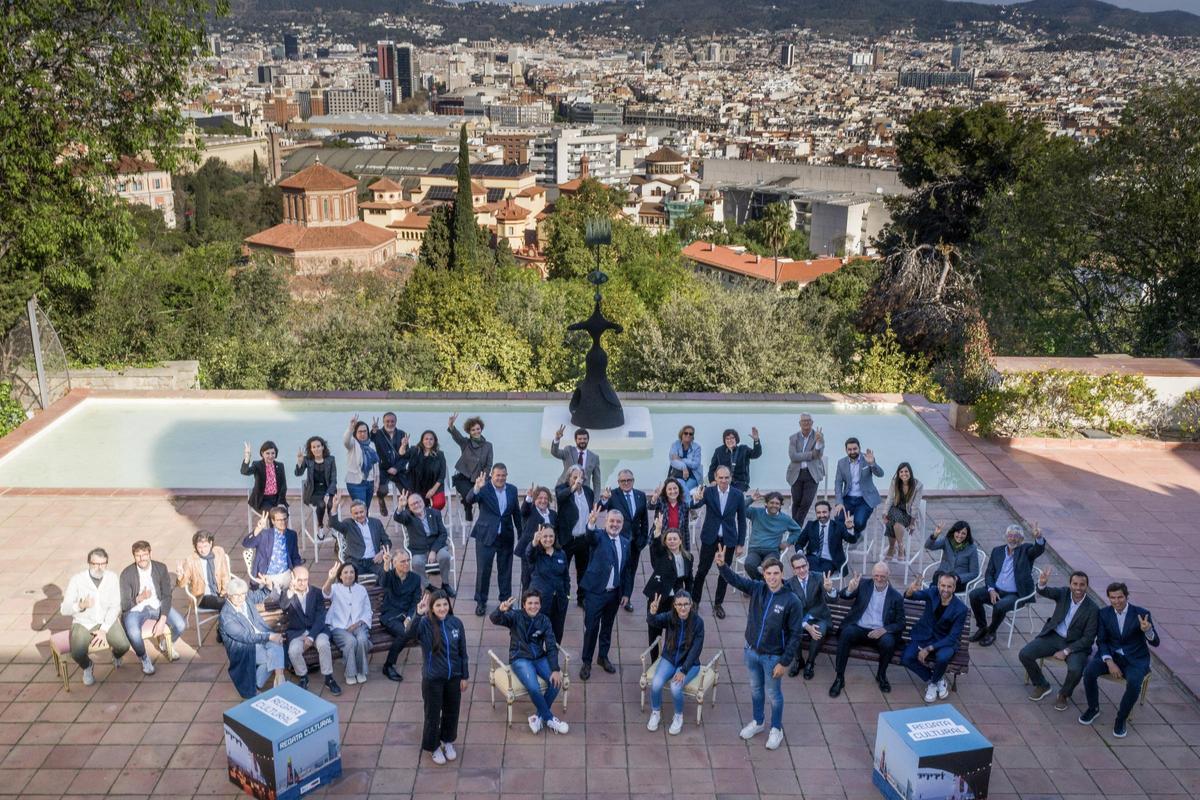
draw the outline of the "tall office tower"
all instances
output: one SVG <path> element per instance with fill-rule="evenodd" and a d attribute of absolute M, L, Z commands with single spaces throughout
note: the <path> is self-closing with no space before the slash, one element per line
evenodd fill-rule
<path fill-rule="evenodd" d="M 412 98 L 418 86 L 419 72 L 416 51 L 412 44 L 401 44 L 396 47 L 395 52 L 396 71 L 392 81 L 395 89 L 395 102 L 401 102 Z"/>
<path fill-rule="evenodd" d="M 707 56 L 706 60 L 709 62 L 721 62 L 721 45 L 716 42 L 710 42 L 707 46 Z"/>
<path fill-rule="evenodd" d="M 951 54 L 951 65 L 952 69 L 957 70 L 960 68 L 962 57 L 962 45 L 956 44 L 952 47 Z"/>
<path fill-rule="evenodd" d="M 299 60 L 299 39 L 297 33 L 285 33 L 283 38 L 285 58 L 289 60 Z"/>
<path fill-rule="evenodd" d="M 789 43 L 782 45 L 779 58 L 781 67 L 790 69 L 794 63 L 795 46 Z"/>

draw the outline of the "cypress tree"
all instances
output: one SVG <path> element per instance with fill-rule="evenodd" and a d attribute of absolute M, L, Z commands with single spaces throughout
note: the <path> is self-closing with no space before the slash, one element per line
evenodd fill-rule
<path fill-rule="evenodd" d="M 476 257 L 478 232 L 472 202 L 466 124 L 460 127 L 458 163 L 457 168 L 457 188 L 453 213 L 452 246 L 454 267 L 461 269 L 474 265 Z"/>

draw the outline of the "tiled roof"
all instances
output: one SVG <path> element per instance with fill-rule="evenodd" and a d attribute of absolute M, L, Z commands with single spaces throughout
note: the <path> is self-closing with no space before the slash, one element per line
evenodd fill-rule
<path fill-rule="evenodd" d="M 356 221 L 348 225 L 313 227 L 282 223 L 248 237 L 244 240 L 246 245 L 264 247 L 296 253 L 325 250 L 351 250 L 372 249 L 393 240 L 395 235 L 379 227 L 360 221 Z"/>
<path fill-rule="evenodd" d="M 323 164 L 317 162 L 304 169 L 292 176 L 279 182 L 279 186 L 286 189 L 296 189 L 312 191 L 332 191 L 352 188 L 357 186 L 357 181 Z"/>
<path fill-rule="evenodd" d="M 664 146 L 654 152 L 648 155 L 645 160 L 649 163 L 682 163 L 687 161 L 686 157 L 668 147 Z"/>
<path fill-rule="evenodd" d="M 772 282 L 776 279 L 774 258 L 760 257 L 748 251 L 740 252 L 731 248 L 697 240 L 682 250 L 683 256 L 691 261 L 728 272 Z M 835 256 L 802 261 L 780 258 L 778 280 L 781 284 L 792 281 L 806 284 L 825 274 L 835 271 L 843 265 L 844 260 Z"/>
<path fill-rule="evenodd" d="M 383 178 L 371 184 L 368 188 L 370 191 L 381 192 L 393 192 L 402 191 L 403 187 L 389 178 Z"/>

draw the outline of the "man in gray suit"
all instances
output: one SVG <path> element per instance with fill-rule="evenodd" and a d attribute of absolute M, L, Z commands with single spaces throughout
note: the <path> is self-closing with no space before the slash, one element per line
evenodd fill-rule
<path fill-rule="evenodd" d="M 599 497 L 601 493 L 601 479 L 599 457 L 587 449 L 590 438 L 588 431 L 582 428 L 577 429 L 574 434 L 575 445 L 560 447 L 560 442 L 565 431 L 565 425 L 558 428 L 551 446 L 551 455 L 563 461 L 563 470 L 555 484 L 561 486 L 567 484 L 568 474 L 571 467 L 578 466 L 583 470 L 585 484 L 592 488 L 594 496 Z"/>
<path fill-rule="evenodd" d="M 825 475 L 825 466 L 823 460 L 824 438 L 820 428 L 814 430 L 812 416 L 807 413 L 802 413 L 799 420 L 800 428 L 799 432 L 792 434 L 789 440 L 789 464 L 786 475 L 787 484 L 791 487 L 792 504 L 791 515 L 798 524 L 803 525 L 817 492 L 818 487 Z"/>
<path fill-rule="evenodd" d="M 846 440 L 845 446 L 847 455 L 838 461 L 835 476 L 834 494 L 840 505 L 832 512 L 836 515 L 843 509 L 850 512 L 855 522 L 854 530 L 860 534 L 865 533 L 867 523 L 874 509 L 881 501 L 880 495 L 874 484 L 874 477 L 884 477 L 884 470 L 877 464 L 872 450 L 868 449 L 860 453 L 860 444 L 857 438 L 851 437 Z"/>
<path fill-rule="evenodd" d="M 1046 621 L 1038 636 L 1026 644 L 1019 653 L 1020 660 L 1025 668 L 1031 684 L 1029 700 L 1037 702 L 1053 691 L 1038 662 L 1042 658 L 1052 657 L 1064 661 L 1067 666 L 1067 674 L 1056 699 L 1055 708 L 1061 711 L 1066 710 L 1073 691 L 1082 677 L 1098 631 L 1099 607 L 1088 595 L 1089 579 L 1085 572 L 1077 571 L 1070 575 L 1069 587 L 1046 587 L 1052 568 L 1048 567 L 1040 571 L 1037 593 L 1055 602 L 1055 610 Z"/>

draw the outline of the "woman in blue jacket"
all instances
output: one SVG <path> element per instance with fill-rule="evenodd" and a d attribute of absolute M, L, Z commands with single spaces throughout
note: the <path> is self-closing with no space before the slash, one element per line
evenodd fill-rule
<path fill-rule="evenodd" d="M 462 694 L 468 688 L 469 672 L 465 632 L 462 623 L 453 613 L 449 598 L 443 590 L 437 590 L 426 594 L 418 604 L 414 618 L 409 623 L 404 637 L 406 645 L 419 640 L 423 656 L 422 693 L 424 704 L 424 721 L 422 749 L 431 753 L 433 762 L 440 765 L 458 758 L 452 742 L 456 741 Z"/>
<path fill-rule="evenodd" d="M 648 609 L 647 621 L 652 629 L 657 627 L 663 630 L 664 644 L 661 657 L 651 683 L 650 694 L 652 711 L 647 727 L 651 731 L 657 731 L 661 718 L 661 692 L 669 682 L 674 705 L 674 716 L 668 731 L 669 735 L 678 735 L 682 730 L 684 701 L 682 689 L 698 675 L 700 668 L 699 660 L 704 641 L 704 624 L 694 607 L 691 595 L 686 590 L 675 591 L 671 611 L 658 613 L 662 595 L 655 596 Z"/>
<path fill-rule="evenodd" d="M 569 562 L 564 550 L 557 544 L 555 531 L 551 528 L 544 527 L 536 531 L 527 552 L 531 570 L 530 588 L 538 591 L 543 603 L 543 612 L 550 620 L 556 643 L 561 643 L 565 624 L 565 619 L 569 604 L 570 581 L 569 576 Z"/>
<path fill-rule="evenodd" d="M 537 590 L 531 589 L 523 593 L 521 599 L 522 611 L 511 611 L 515 599 L 511 597 L 503 601 L 490 617 L 493 623 L 510 629 L 509 661 L 512 671 L 528 691 L 537 711 L 528 720 L 531 731 L 536 734 L 546 727 L 560 734 L 568 733 L 569 726 L 554 715 L 550 709 L 562 683 L 562 674 L 558 659 L 558 647 L 549 618 L 541 612 L 541 595 Z M 544 694 L 539 684 L 539 677 L 547 683 Z"/>

